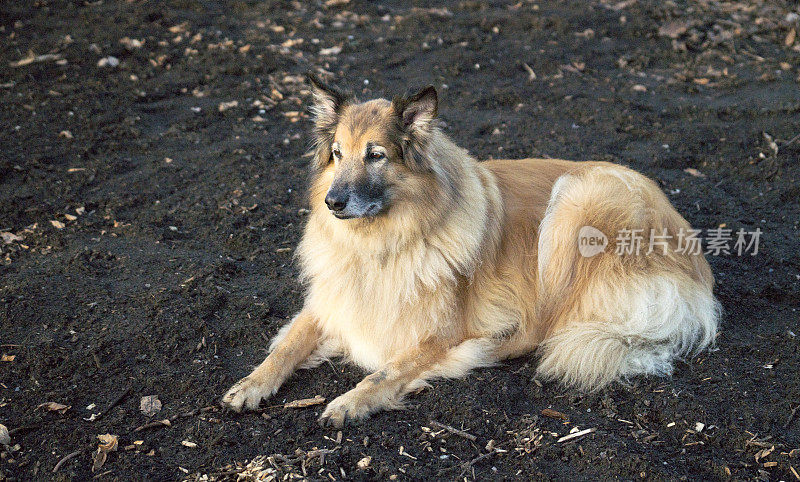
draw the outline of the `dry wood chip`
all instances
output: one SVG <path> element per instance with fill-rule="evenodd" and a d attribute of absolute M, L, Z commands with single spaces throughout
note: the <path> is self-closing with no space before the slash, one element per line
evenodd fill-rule
<path fill-rule="evenodd" d="M 784 46 L 789 47 L 793 45 L 795 41 L 797 33 L 795 29 L 793 27 L 787 35 L 784 41 Z"/>
<path fill-rule="evenodd" d="M 541 413 L 545 416 L 551 418 L 566 420 L 568 419 L 567 415 L 561 412 L 552 409 L 546 408 L 544 409 L 543 409 Z"/>
<path fill-rule="evenodd" d="M 303 408 L 318 405 L 323 403 L 327 400 L 323 397 L 318 395 L 313 398 L 295 400 L 284 404 L 284 408 Z"/>
<path fill-rule="evenodd" d="M 775 446 L 770 446 L 772 447 L 763 449 L 756 453 L 755 457 L 755 461 L 758 462 L 762 459 L 767 457 L 775 450 Z"/>
<path fill-rule="evenodd" d="M 685 168 L 684 171 L 685 172 L 695 177 L 706 178 L 705 174 L 694 168 Z"/>
<path fill-rule="evenodd" d="M 50 220 L 51 225 L 57 229 L 63 229 L 65 226 L 62 222 L 55 220 Z"/>
<path fill-rule="evenodd" d="M 186 31 L 187 23 L 188 22 L 185 22 L 169 27 L 168 30 L 171 33 L 181 33 Z"/>
<path fill-rule="evenodd" d="M 323 56 L 334 56 L 340 54 L 342 51 L 342 46 L 335 46 L 328 48 L 324 48 L 320 50 L 319 54 Z"/>
<path fill-rule="evenodd" d="M 237 100 L 232 100 L 234 101 L 225 102 L 221 102 L 218 106 L 218 111 L 220 112 L 224 112 L 230 109 L 238 106 L 239 104 Z"/>
<path fill-rule="evenodd" d="M 661 26 L 658 31 L 659 36 L 662 36 L 674 39 L 676 39 L 686 32 L 691 25 L 688 21 L 680 20 L 669 22 Z"/>
<path fill-rule="evenodd" d="M 10 62 L 9 65 L 14 68 L 23 66 L 35 63 L 49 61 L 57 61 L 62 59 L 62 56 L 59 54 L 50 54 L 36 55 L 31 51 L 29 50 L 28 54 L 23 58 L 17 61 Z"/>
<path fill-rule="evenodd" d="M 141 48 L 144 44 L 146 40 L 133 39 L 127 36 L 120 39 L 119 43 L 123 45 L 126 49 L 131 50 L 137 49 Z"/>
<path fill-rule="evenodd" d="M 362 470 L 363 470 L 367 469 L 370 465 L 372 460 L 372 456 L 366 456 L 358 461 L 357 463 L 357 467 Z"/>

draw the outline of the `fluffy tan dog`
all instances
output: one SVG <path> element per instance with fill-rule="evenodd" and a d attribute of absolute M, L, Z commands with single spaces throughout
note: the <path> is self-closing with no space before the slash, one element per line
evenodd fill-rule
<path fill-rule="evenodd" d="M 654 182 L 629 169 L 609 163 L 535 159 L 477 161 L 443 134 L 437 123 L 437 93 L 431 86 L 410 97 L 360 103 L 312 77 L 315 148 L 310 196 L 312 211 L 297 253 L 308 290 L 303 310 L 274 337 L 266 360 L 227 392 L 222 403 L 236 410 L 257 408 L 262 400 L 274 394 L 295 369 L 312 366 L 329 357 L 341 356 L 373 373 L 325 408 L 320 421 L 338 426 L 380 410 L 400 407 L 403 396 L 437 377 L 462 377 L 472 369 L 535 351 L 539 355 L 538 374 L 589 390 L 638 374 L 668 375 L 676 357 L 707 347 L 715 338 L 719 315 L 710 268 L 702 253 L 681 252 L 682 235 L 690 228 Z M 655 233 L 661 242 L 653 252 L 621 245 L 620 232 Z"/>

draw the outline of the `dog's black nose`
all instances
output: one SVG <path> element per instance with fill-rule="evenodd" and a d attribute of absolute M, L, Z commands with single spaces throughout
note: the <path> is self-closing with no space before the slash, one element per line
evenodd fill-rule
<path fill-rule="evenodd" d="M 331 211 L 340 211 L 346 207 L 349 195 L 346 193 L 329 191 L 325 198 L 325 202 Z"/>

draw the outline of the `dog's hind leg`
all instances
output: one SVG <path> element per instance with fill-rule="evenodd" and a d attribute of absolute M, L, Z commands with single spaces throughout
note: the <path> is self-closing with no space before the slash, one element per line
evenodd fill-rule
<path fill-rule="evenodd" d="M 364 378 L 356 387 L 335 399 L 328 405 L 320 418 L 321 424 L 342 427 L 347 420 L 357 420 L 362 419 L 379 410 L 401 408 L 403 395 L 428 385 L 427 380 L 438 378 L 456 378 L 464 376 L 472 369 L 493 364 L 497 361 L 495 341 L 487 338 L 474 338 L 450 347 L 437 340 L 427 341 L 395 358 L 379 370 Z"/>
<path fill-rule="evenodd" d="M 320 343 L 321 334 L 315 317 L 306 311 L 302 311 L 285 327 L 281 329 L 270 346 L 270 354 L 251 374 L 235 383 L 222 398 L 222 404 L 236 411 L 241 411 L 243 407 L 252 410 L 257 409 L 261 400 L 272 396 L 295 369 L 304 363 L 317 349 Z"/>

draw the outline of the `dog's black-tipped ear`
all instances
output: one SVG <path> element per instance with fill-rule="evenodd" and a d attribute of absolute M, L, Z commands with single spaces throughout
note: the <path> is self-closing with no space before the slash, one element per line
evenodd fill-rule
<path fill-rule="evenodd" d="M 425 131 L 429 130 L 437 116 L 438 108 L 438 96 L 435 88 L 431 85 L 425 87 L 415 94 L 409 97 L 398 97 L 393 100 L 393 106 L 396 113 L 399 116 L 403 129 L 410 130 L 420 130 Z"/>
<path fill-rule="evenodd" d="M 392 103 L 402 135 L 402 148 L 404 161 L 408 167 L 417 172 L 431 172 L 431 163 L 426 154 L 426 149 L 429 144 L 437 126 L 438 96 L 434 87 L 429 85 L 413 95 L 405 97 L 395 97 Z"/>
<path fill-rule="evenodd" d="M 335 123 L 337 115 L 341 108 L 347 100 L 347 96 L 342 92 L 326 84 L 313 72 L 309 72 L 306 74 L 313 96 L 311 108 L 311 113 L 316 124 L 328 126 Z"/>

